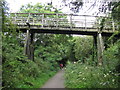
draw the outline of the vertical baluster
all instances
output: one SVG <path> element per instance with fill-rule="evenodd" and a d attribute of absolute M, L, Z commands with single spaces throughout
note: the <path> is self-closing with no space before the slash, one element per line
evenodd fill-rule
<path fill-rule="evenodd" d="M 85 29 L 87 29 L 86 24 L 86 15 L 85 18 Z"/>
<path fill-rule="evenodd" d="M 30 23 L 30 12 L 26 22 L 29 23 Z"/>
<path fill-rule="evenodd" d="M 15 12 L 15 24 L 17 24 L 17 14 Z"/>
<path fill-rule="evenodd" d="M 72 29 L 72 14 L 70 14 L 70 29 Z"/>
<path fill-rule="evenodd" d="M 26 25 L 26 19 L 27 19 L 25 15 L 24 20 L 24 25 Z"/>
<path fill-rule="evenodd" d="M 98 25 L 98 34 L 100 31 L 100 26 L 101 28 L 100 24 L 101 22 L 99 18 Z"/>
<path fill-rule="evenodd" d="M 34 13 L 32 17 L 33 19 L 33 26 L 35 22 L 34 17 Z"/>
<path fill-rule="evenodd" d="M 24 19 L 22 15 L 21 18 L 22 19 L 21 22 L 22 26 L 25 24 L 22 22 L 24 22 L 23 19 Z"/>
<path fill-rule="evenodd" d="M 113 33 L 115 30 L 115 24 L 113 19 L 112 17 L 112 21 Z"/>
<path fill-rule="evenodd" d="M 57 23 L 56 21 L 57 25 L 56 23 L 56 28 L 58 28 L 58 18 L 59 20 L 58 14 L 56 14 L 57 16 Z"/>
<path fill-rule="evenodd" d="M 44 14 L 42 14 L 42 27 L 43 29 L 44 21 Z"/>

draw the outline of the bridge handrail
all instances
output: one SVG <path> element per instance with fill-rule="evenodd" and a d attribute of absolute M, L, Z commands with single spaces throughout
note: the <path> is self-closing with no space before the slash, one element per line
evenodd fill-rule
<path fill-rule="evenodd" d="M 89 28 L 89 25 L 91 28 L 91 24 L 93 28 L 95 27 L 99 28 L 99 24 L 101 23 L 95 21 L 97 20 L 97 18 L 101 18 L 102 17 L 107 18 L 107 16 L 101 16 L 85 15 L 71 14 L 57 13 L 9 13 L 10 15 L 13 14 L 16 16 L 12 16 L 13 20 L 14 20 L 13 22 L 17 24 L 17 23 L 21 23 L 25 24 L 26 19 L 25 18 L 27 17 L 27 22 L 29 18 L 31 24 L 32 23 L 33 23 L 32 25 L 36 24 L 33 22 L 36 22 L 37 25 L 39 21 L 40 26 L 42 23 L 42 28 L 45 24 L 48 25 L 55 24 L 54 27 L 56 24 L 56 27 L 62 23 L 64 23 L 64 27 L 67 23 L 67 27 L 69 23 L 70 28 L 74 27 L 74 25 L 77 25 L 77 27 L 82 27 Z M 94 19 L 96 19 L 96 20 L 88 20 L 90 19 L 87 20 L 86 18 L 92 18 L 90 17 L 94 17 Z M 111 24 L 112 26 L 112 22 L 110 21 L 107 23 L 106 23 L 106 27 L 110 26 L 108 25 L 107 24 Z M 55 17 L 50 17 L 49 16 L 50 15 L 55 15 Z M 48 16 L 46 16 L 50 18 L 43 17 L 46 15 L 48 15 Z M 66 17 L 60 17 L 58 16 L 68 16 Z M 23 15 L 21 14 L 28 15 L 26 16 L 22 16 Z M 31 16 L 33 15 L 37 15 L 35 17 Z M 82 19 L 80 18 L 78 19 L 79 16 L 83 18 Z M 39 15 L 41 15 L 39 19 L 38 18 Z M 45 21 L 45 20 L 48 22 L 47 24 Z M 21 20 L 21 21 L 19 20 L 20 18 Z M 78 18 L 73 18 L 76 17 Z M 20 16 L 18 15 L 22 15 Z M 40 21 L 41 19 L 41 23 Z"/>
<path fill-rule="evenodd" d="M 88 15 L 84 15 L 72 14 L 60 13 L 8 13 L 11 14 L 31 14 L 35 15 L 33 14 L 40 15 L 44 14 L 47 15 L 64 15 L 71 16 L 69 15 L 75 16 L 79 16 L 92 17 L 105 17 L 105 18 L 109 16 L 104 16 L 100 15 L 102 16 L 98 15 L 100 16 L 96 15 L 98 16 Z"/>

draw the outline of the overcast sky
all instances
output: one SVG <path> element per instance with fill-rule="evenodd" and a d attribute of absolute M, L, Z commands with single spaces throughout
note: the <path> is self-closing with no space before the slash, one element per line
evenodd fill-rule
<path fill-rule="evenodd" d="M 17 12 L 20 8 L 21 6 L 31 2 L 33 4 L 35 4 L 39 2 L 40 3 L 46 4 L 47 3 L 52 1 L 50 0 L 7 0 L 8 3 L 10 8 L 10 12 Z M 88 15 L 95 14 L 97 11 L 98 13 L 98 8 L 100 4 L 101 3 L 97 3 L 95 7 L 90 9 L 89 11 L 88 9 L 94 2 L 94 0 L 84 0 L 82 1 L 87 3 L 84 3 L 84 5 L 82 9 L 80 10 L 79 14 L 85 14 L 83 15 L 88 14 L 86 15 L 90 14 Z M 53 4 L 55 7 L 59 7 L 61 3 L 61 0 L 52 0 Z M 73 13 L 68 9 L 70 8 L 65 7 L 62 11 L 65 13 Z M 97 0 L 98 2 L 102 0 Z"/>
<path fill-rule="evenodd" d="M 21 6 L 31 2 L 33 4 L 35 4 L 39 2 L 40 3 L 44 4 L 48 3 L 52 1 L 54 6 L 58 8 L 59 8 L 59 7 L 61 4 L 61 0 L 6 0 L 8 3 L 10 8 L 10 12 L 17 12 L 20 8 Z M 94 8 L 90 8 L 90 7 L 94 2 L 95 0 L 81 0 L 84 2 L 84 6 L 83 7 L 78 14 L 85 15 L 95 15 L 99 10 L 98 9 L 101 4 L 102 1 L 108 1 L 106 2 L 113 1 L 120 1 L 118 0 L 96 0 L 97 1 L 95 5 L 94 4 Z M 67 13 L 74 13 L 70 11 L 68 7 L 64 7 L 66 8 L 62 9 L 62 12 Z"/>
<path fill-rule="evenodd" d="M 8 0 L 7 1 L 9 5 L 10 9 L 11 12 L 15 12 L 19 10 L 21 6 L 26 4 L 30 3 L 34 4 L 39 3 L 45 4 L 51 2 L 51 0 Z M 60 5 L 59 4 L 61 0 L 52 0 L 53 1 L 53 5 L 56 7 Z M 66 11 L 67 11 L 67 10 L 66 9 Z"/>

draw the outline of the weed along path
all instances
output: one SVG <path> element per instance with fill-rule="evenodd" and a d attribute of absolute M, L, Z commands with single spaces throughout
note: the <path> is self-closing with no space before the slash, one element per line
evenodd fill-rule
<path fill-rule="evenodd" d="M 60 70 L 58 73 L 46 82 L 45 85 L 44 84 L 42 88 L 65 88 L 64 85 L 64 80 L 63 73 L 64 75 L 64 70 Z"/>

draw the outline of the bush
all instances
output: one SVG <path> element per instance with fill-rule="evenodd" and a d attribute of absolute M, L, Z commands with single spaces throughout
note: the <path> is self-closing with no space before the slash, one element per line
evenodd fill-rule
<path fill-rule="evenodd" d="M 46 62 L 48 61 L 43 61 L 41 58 L 35 57 L 35 62 L 32 61 L 27 59 L 27 57 L 23 55 L 23 47 L 21 47 L 17 40 L 15 38 L 11 37 L 7 36 L 9 37 L 4 36 L 3 39 L 2 50 L 3 48 L 2 58 L 3 62 L 2 66 L 3 70 L 3 76 L 2 74 L 3 82 L 3 88 L 40 88 L 45 82 L 47 80 L 56 73 L 57 69 L 51 66 L 55 63 Z M 55 69 L 54 72 L 52 69 L 51 71 L 51 67 Z"/>
<path fill-rule="evenodd" d="M 120 64 L 119 53 L 118 49 L 119 51 L 118 47 L 119 49 L 119 45 L 120 41 L 119 41 L 112 46 L 110 47 L 112 48 L 108 48 L 107 51 L 104 52 L 104 58 L 103 56 L 104 63 L 103 63 L 105 68 L 107 69 L 105 70 L 116 71 L 118 65 L 119 67 Z"/>
<path fill-rule="evenodd" d="M 120 83 L 119 84 L 119 80 L 118 82 L 120 72 L 118 72 L 118 69 L 117 69 L 120 64 L 119 61 L 120 63 L 119 59 L 118 54 L 119 56 L 118 47 L 118 43 L 120 42 L 118 42 L 112 46 L 108 50 L 104 52 L 103 64 L 104 65 L 100 67 L 98 66 L 93 66 L 86 64 L 79 63 L 79 61 L 75 63 L 71 63 L 67 65 L 65 72 L 65 82 L 66 80 L 65 84 L 67 88 L 118 88 Z"/>
<path fill-rule="evenodd" d="M 78 63 L 74 63 L 76 64 L 70 64 L 65 71 L 65 82 L 66 80 L 65 84 L 67 88 L 117 88 L 118 86 L 118 80 L 117 82 L 118 77 L 117 74 L 110 72 L 104 72 L 103 68 L 104 69 L 105 68 L 99 67 L 95 67 L 97 68 L 87 65 L 83 64 L 85 65 Z"/>

